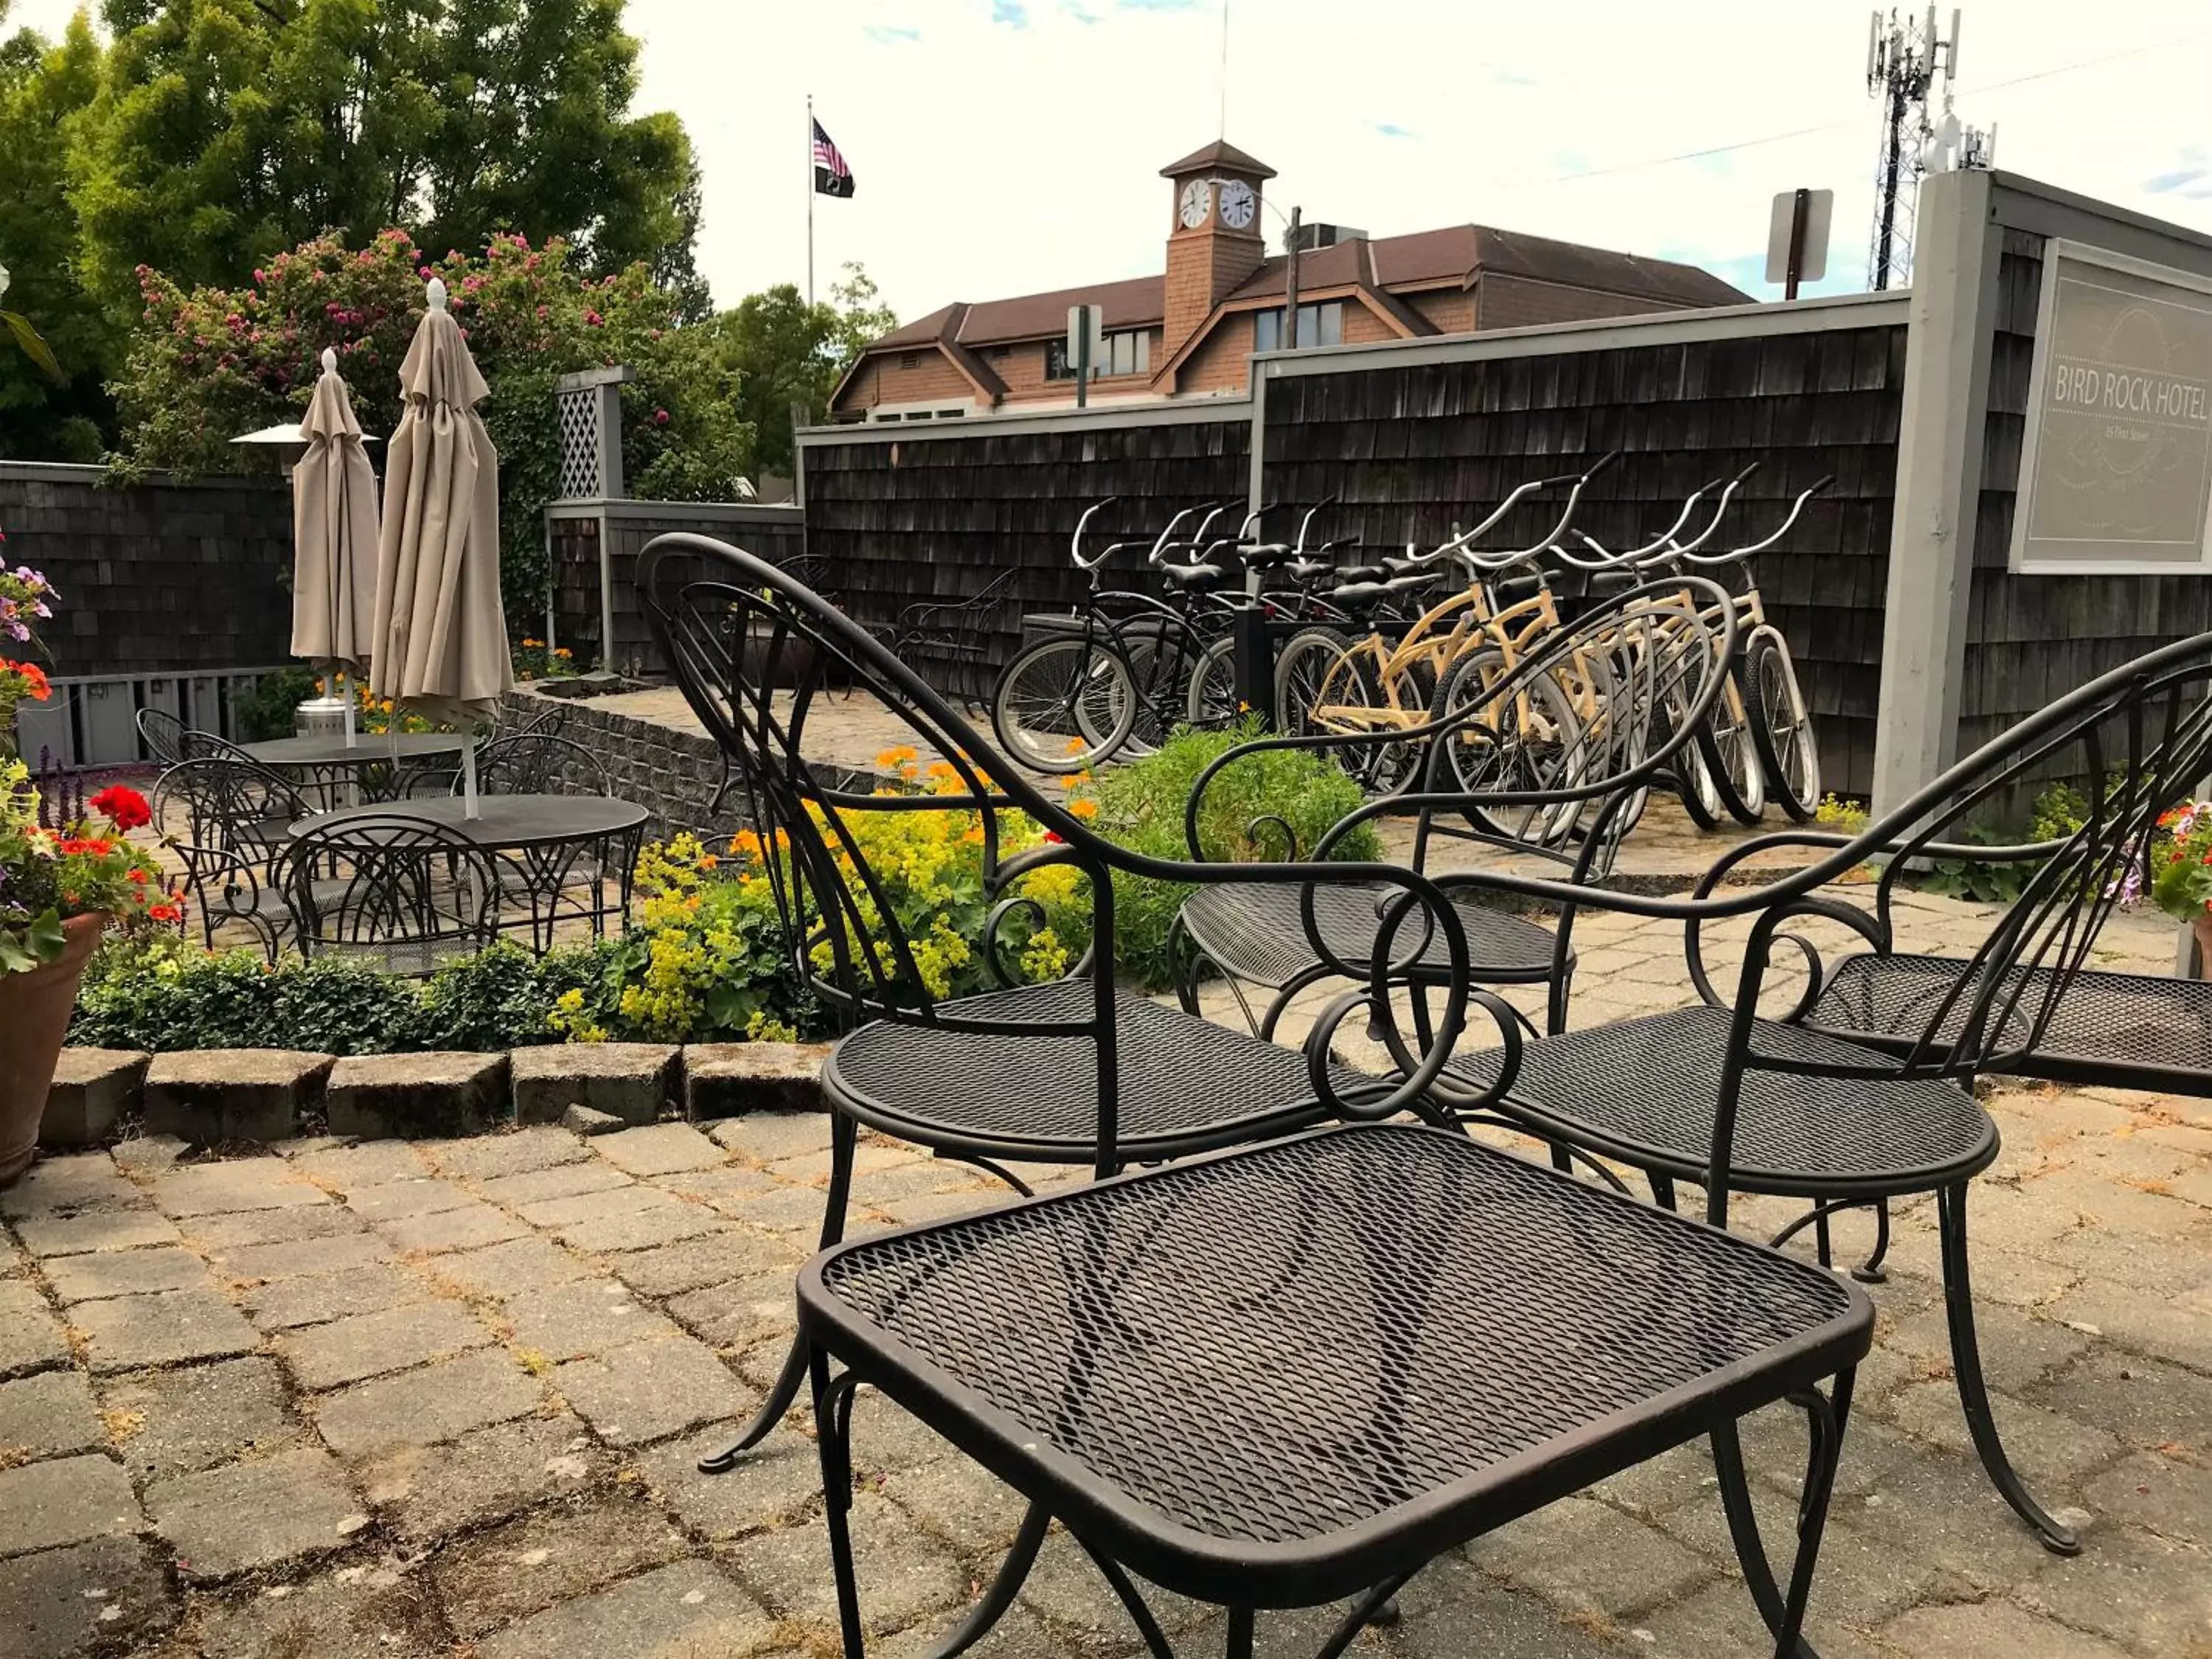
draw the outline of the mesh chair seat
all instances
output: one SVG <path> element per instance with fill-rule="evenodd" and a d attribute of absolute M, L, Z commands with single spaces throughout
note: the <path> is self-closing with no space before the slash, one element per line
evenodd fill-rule
<path fill-rule="evenodd" d="M 1318 965 L 1302 921 L 1303 890 L 1283 883 L 1232 883 L 1202 886 L 1184 903 L 1182 923 L 1206 957 L 1239 980 L 1279 989 Z M 1555 938 L 1547 927 L 1468 896 L 1455 896 L 1454 904 L 1466 933 L 1472 978 L 1487 983 L 1541 983 L 1552 978 Z M 1375 884 L 1334 884 L 1315 887 L 1315 920 L 1322 937 L 1340 960 L 1358 966 L 1366 963 L 1380 927 L 1377 904 L 1403 898 L 1405 890 Z M 1391 956 L 1402 960 L 1422 926 L 1417 906 L 1392 945 Z M 1431 939 L 1423 957 L 1425 965 L 1441 969 L 1449 966 L 1449 952 L 1441 939 Z"/>
<path fill-rule="evenodd" d="M 2008 1070 L 2051 1079 L 2201 1094 L 2212 1092 L 2212 982 L 2085 969 L 2075 974 L 2031 1050 L 2005 1058 Z M 1920 1036 L 1951 989 L 1973 966 L 1964 960 L 1932 957 L 1867 954 L 1841 962 L 1807 1020 L 1809 1024 L 1884 1047 L 1901 1047 Z M 2036 995 L 2051 970 L 2038 969 L 2012 976 L 2031 981 L 2022 1005 L 2041 1007 Z M 2016 1044 L 2025 1045 L 2029 1033 L 2023 1028 L 2016 1032 Z"/>
<path fill-rule="evenodd" d="M 1731 1162 L 1732 1185 L 1742 1189 L 1821 1198 L 1845 1191 L 1872 1196 L 1925 1190 L 1974 1175 L 1994 1159 L 2000 1142 L 1994 1122 L 1969 1091 L 1937 1079 L 1865 1075 L 1888 1064 L 1864 1047 L 1791 1024 L 1759 1019 L 1751 1039 L 1752 1052 L 1791 1064 L 1858 1071 L 1861 1076 L 1809 1075 L 1751 1068 L 1743 1077 Z M 1524 1047 L 1506 1109 L 1564 1139 L 1642 1167 L 1698 1180 L 1706 1170 L 1732 1013 L 1700 1006 L 1531 1042 Z M 1460 1081 L 1486 1087 L 1496 1077 L 1496 1050 L 1456 1058 L 1448 1070 Z"/>
<path fill-rule="evenodd" d="M 824 1086 L 860 1119 L 923 1145 L 964 1147 L 1041 1161 L 1090 1162 L 1098 1140 L 1096 1046 L 1088 1037 L 1023 1032 L 983 1033 L 884 1021 L 863 1026 L 838 1042 L 823 1070 Z M 1127 1162 L 1146 1161 L 1289 1132 L 1324 1121 L 1302 1054 L 1132 994 L 1115 994 L 1115 1025 L 1119 1045 L 1119 1145 Z M 1094 1004 L 1088 981 L 1060 981 L 941 1003 L 939 1012 L 949 1018 L 1041 1023 L 1086 1018 Z M 1336 1067 L 1336 1085 L 1346 1091 L 1372 1081 L 1347 1068 Z"/>
<path fill-rule="evenodd" d="M 1873 1311 L 1863 1293 L 1816 1267 L 1446 1132 L 1397 1124 L 1340 1128 L 843 1246 L 818 1256 L 799 1276 L 800 1323 L 811 1337 L 1033 1498 L 1079 1522 L 1087 1538 L 1163 1587 L 1237 1605 L 1306 1605 L 1359 1591 L 1457 1543 L 1855 1363 L 1869 1344 Z"/>

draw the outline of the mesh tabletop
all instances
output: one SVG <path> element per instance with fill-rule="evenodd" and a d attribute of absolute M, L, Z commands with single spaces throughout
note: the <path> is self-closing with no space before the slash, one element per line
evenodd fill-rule
<path fill-rule="evenodd" d="M 479 796 L 477 817 L 468 817 L 461 797 L 441 797 L 338 810 L 312 815 L 290 827 L 295 836 L 361 819 L 375 822 L 410 817 L 460 832 L 481 846 L 497 848 L 517 848 L 586 842 L 626 834 L 642 826 L 649 815 L 641 805 L 607 797 L 524 793 L 509 795 L 489 794 Z"/>
<path fill-rule="evenodd" d="M 838 1043 L 824 1072 L 824 1084 L 862 1117 L 928 1144 L 983 1142 L 1087 1162 L 1098 1135 L 1096 1045 L 1087 1036 L 987 1033 L 883 1022 L 862 1027 Z M 1304 1054 L 1136 996 L 1117 993 L 1115 1004 L 1120 1048 L 1119 1133 L 1132 1158 L 1221 1145 L 1316 1123 L 1328 1115 L 1316 1100 Z M 940 1004 L 945 1017 L 1044 1023 L 1085 1018 L 1094 1006 L 1089 982 L 1062 981 Z M 1337 1066 L 1332 1073 L 1340 1091 L 1379 1085 L 1355 1072 Z"/>
<path fill-rule="evenodd" d="M 1752 1051 L 1787 1061 L 1857 1070 L 1860 1077 L 1808 1076 L 1753 1068 L 1744 1075 L 1731 1161 L 1738 1187 L 1820 1196 L 1842 1185 L 1875 1194 L 1920 1190 L 1976 1172 L 1995 1157 L 1998 1144 L 1996 1125 L 1969 1092 L 1942 1081 L 1881 1075 L 1892 1063 L 1867 1048 L 1791 1025 L 1761 1020 L 1753 1028 Z M 1636 1163 L 1695 1176 L 1706 1169 L 1731 1017 L 1726 1010 L 1700 1006 L 1529 1042 L 1510 1096 L 1529 1117 L 1559 1127 L 1565 1139 Z M 1449 1070 L 1462 1080 L 1486 1086 L 1496 1077 L 1497 1050 L 1455 1058 Z"/>
<path fill-rule="evenodd" d="M 1867 1348 L 1872 1310 L 1863 1295 L 1816 1268 L 1450 1133 L 1400 1124 L 1339 1128 L 839 1249 L 817 1259 L 800 1276 L 801 1317 L 818 1340 L 1023 1490 L 1168 1588 L 1270 1606 L 1314 1603 L 1362 1588 L 1433 1553 L 1849 1364 Z"/>
<path fill-rule="evenodd" d="M 351 744 L 347 743 L 343 733 L 323 733 L 270 739 L 241 745 L 244 753 L 267 766 L 321 768 L 362 766 L 405 760 L 459 754 L 470 739 L 461 733 L 358 733 Z"/>
<path fill-rule="evenodd" d="M 2203 1092 L 2212 1089 L 2212 982 L 2083 970 L 2069 983 L 2029 1055 L 2006 1059 L 2007 1066 L 2033 1075 Z M 1973 968 L 1966 961 L 1934 957 L 1864 955 L 1841 963 L 1809 1018 L 1816 1026 L 1875 1036 L 1916 1040 L 1934 1018 L 1951 988 Z M 2047 969 L 2032 969 L 2028 991 L 2014 1004 L 2018 1042 L 2028 1036 L 2026 1021 L 2040 1013 L 2051 975 Z"/>
<path fill-rule="evenodd" d="M 1240 979 L 1279 988 L 1316 964 L 1303 920 L 1303 888 L 1281 883 L 1233 883 L 1200 887 L 1183 906 L 1184 924 L 1208 957 Z M 1517 982 L 1547 981 L 1552 973 L 1554 936 L 1545 927 L 1470 899 L 1455 898 L 1454 905 L 1467 935 L 1472 977 L 1479 981 Z M 1340 960 L 1363 964 L 1373 948 L 1380 926 L 1378 907 L 1405 897 L 1404 890 L 1379 884 L 1320 883 L 1314 886 L 1316 923 Z M 1407 915 L 1390 953 L 1402 960 L 1423 927 L 1424 912 L 1417 904 Z M 1425 966 L 1448 968 L 1449 953 L 1441 939 L 1431 939 L 1423 957 Z"/>

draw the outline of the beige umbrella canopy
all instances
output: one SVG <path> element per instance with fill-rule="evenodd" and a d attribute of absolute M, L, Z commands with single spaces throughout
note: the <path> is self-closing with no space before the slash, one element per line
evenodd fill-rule
<path fill-rule="evenodd" d="M 322 353 L 322 371 L 298 431 L 307 452 L 294 470 L 295 553 L 291 653 L 311 662 L 357 673 L 371 659 L 379 536 L 376 483 L 346 385 L 337 372 L 335 351 Z"/>
<path fill-rule="evenodd" d="M 383 519 L 375 582 L 371 690 L 435 720 L 459 725 L 489 714 L 514 681 L 500 591 L 497 454 L 475 406 L 489 391 L 448 309 L 443 282 L 428 283 L 428 307 L 401 367 L 404 411 L 389 442 Z"/>

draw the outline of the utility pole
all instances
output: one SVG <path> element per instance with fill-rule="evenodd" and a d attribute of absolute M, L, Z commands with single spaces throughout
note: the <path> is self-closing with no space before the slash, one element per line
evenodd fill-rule
<path fill-rule="evenodd" d="M 1954 75 L 1960 12 L 1953 9 L 1948 40 L 1938 34 L 1936 9 L 1930 5 L 1923 18 L 1875 12 L 1871 15 L 1866 70 L 1867 88 L 1882 105 L 1882 130 L 1875 178 L 1875 208 L 1868 279 L 1870 289 L 1879 291 L 1909 282 L 1918 182 L 1935 130 L 1929 115 L 1929 90 L 1939 73 L 1947 88 Z"/>
<path fill-rule="evenodd" d="M 1302 209 L 1293 205 L 1288 222 L 1285 276 L 1285 307 L 1283 341 L 1285 349 L 1297 349 L 1298 343 L 1297 316 L 1298 311 Z"/>

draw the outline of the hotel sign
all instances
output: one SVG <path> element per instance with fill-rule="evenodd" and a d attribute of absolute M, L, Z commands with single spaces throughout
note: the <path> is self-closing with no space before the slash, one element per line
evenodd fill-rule
<path fill-rule="evenodd" d="M 2204 569 L 2212 556 L 2212 280 L 2053 238 L 2046 246 L 2011 558 L 2014 570 L 2054 573 L 2157 573 Z"/>

